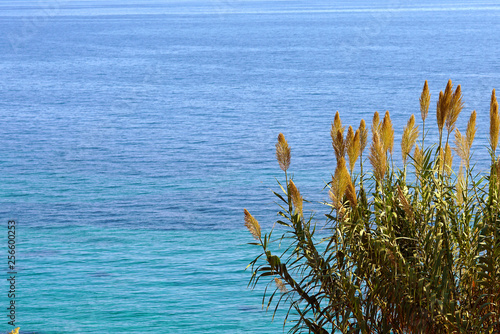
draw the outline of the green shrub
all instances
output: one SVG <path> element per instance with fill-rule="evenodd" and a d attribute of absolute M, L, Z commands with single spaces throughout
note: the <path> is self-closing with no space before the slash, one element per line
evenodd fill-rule
<path fill-rule="evenodd" d="M 331 137 L 337 163 L 332 180 L 328 183 L 330 202 L 326 204 L 326 224 L 319 226 L 312 215 L 306 216 L 304 201 L 294 181 L 289 177 L 290 149 L 284 136 L 280 133 L 276 147 L 276 157 L 286 177 L 276 195 L 281 206 L 276 223 L 285 227 L 262 234 L 258 221 L 245 209 L 245 224 L 257 241 L 252 244 L 261 248 L 260 255 L 249 264 L 253 272 L 249 283 L 253 288 L 260 279 L 270 279 L 273 288 L 264 294 L 268 307 L 277 300 L 275 310 L 285 303 L 287 312 L 284 321 L 294 323 L 289 332 L 332 333 L 336 331 L 344 333 L 500 333 L 500 160 L 496 155 L 499 134 L 500 118 L 494 89 L 490 106 L 490 142 L 491 168 L 489 174 L 475 174 L 471 158 L 471 147 L 476 133 L 476 111 L 472 112 L 464 135 L 454 126 L 463 107 L 460 85 L 454 92 L 450 80 L 444 92 L 440 92 L 436 111 L 439 141 L 431 145 L 425 141 L 425 129 L 430 100 L 430 95 L 426 81 L 421 97 L 422 137 L 413 114 L 404 130 L 401 142 L 403 168 L 398 170 L 393 161 L 394 132 L 389 113 L 381 120 L 376 112 L 371 125 L 372 141 L 367 153 L 372 172 L 363 172 L 363 154 L 367 145 L 368 132 L 364 120 L 356 131 L 351 127 L 345 133 L 338 111 L 332 124 Z M 453 151 L 461 162 L 459 168 L 453 167 Z M 355 176 L 353 170 L 359 160 L 361 173 Z M 276 239 L 273 232 L 284 232 Z"/>

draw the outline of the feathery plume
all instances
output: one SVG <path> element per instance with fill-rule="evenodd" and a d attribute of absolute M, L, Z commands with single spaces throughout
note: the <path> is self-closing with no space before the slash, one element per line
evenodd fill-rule
<path fill-rule="evenodd" d="M 281 169 L 286 172 L 286 171 L 289 167 L 291 159 L 291 150 L 283 134 L 281 132 L 278 136 L 278 141 L 276 145 L 276 157 Z"/>
<path fill-rule="evenodd" d="M 454 149 L 459 157 L 461 158 L 462 162 L 463 163 L 464 163 L 468 160 L 468 156 L 467 143 L 465 138 L 458 129 L 455 129 L 455 147 Z"/>
<path fill-rule="evenodd" d="M 372 121 L 372 133 L 376 133 L 374 132 L 380 133 L 381 126 L 380 121 L 380 117 L 378 112 L 376 110 L 375 112 Z"/>
<path fill-rule="evenodd" d="M 401 144 L 403 164 L 406 164 L 407 158 L 416 142 L 419 134 L 418 127 L 419 126 L 415 126 L 415 116 L 412 114 L 404 129 Z"/>
<path fill-rule="evenodd" d="M 339 114 L 338 110 L 333 121 L 330 133 L 332 140 L 332 144 L 335 154 L 337 161 L 341 158 L 339 157 L 344 157 L 345 155 L 345 142 L 343 137 L 344 127 L 342 127 L 342 123 Z"/>
<path fill-rule="evenodd" d="M 298 189 L 292 180 L 290 180 L 289 185 L 289 189 L 293 205 L 294 205 L 297 212 L 302 216 L 303 216 L 303 199 Z"/>
<path fill-rule="evenodd" d="M 354 131 L 352 127 L 353 126 L 349 126 L 346 136 L 345 145 L 347 150 L 349 150 L 350 145 L 351 147 L 352 142 L 354 139 Z"/>
<path fill-rule="evenodd" d="M 424 84 L 423 90 L 421 94 L 420 101 L 420 108 L 422 120 L 425 122 L 426 117 L 427 118 L 430 102 L 431 95 L 430 94 L 427 79 Z"/>
<path fill-rule="evenodd" d="M 378 132 L 374 132 L 373 137 L 372 146 L 371 144 L 369 159 L 372 165 L 374 170 L 374 174 L 377 181 L 380 182 L 384 177 L 386 169 L 386 152 L 382 143 L 379 136 Z"/>
<path fill-rule="evenodd" d="M 362 153 L 366 147 L 367 143 L 368 133 L 364 119 L 363 118 L 360 122 L 359 130 L 360 132 L 360 154 L 362 154 Z"/>
<path fill-rule="evenodd" d="M 336 169 L 334 175 L 332 179 L 332 186 L 331 191 L 334 196 L 333 198 L 340 202 L 345 194 L 347 188 L 349 183 L 351 183 L 351 179 L 348 170 L 347 170 L 345 158 L 342 157 L 338 160 Z"/>
<path fill-rule="evenodd" d="M 476 111 L 474 110 L 471 114 L 467 127 L 466 134 L 467 141 L 469 152 L 475 137 L 476 129 L 477 131 L 476 124 Z"/>
<path fill-rule="evenodd" d="M 338 130 L 336 134 L 332 139 L 332 144 L 337 161 L 341 160 L 339 159 L 345 157 L 345 152 L 346 144 L 344 140 L 342 131 Z"/>
<path fill-rule="evenodd" d="M 333 122 L 332 127 L 335 131 L 334 132 L 336 136 L 337 131 L 340 129 L 343 134 L 344 127 L 342 127 L 342 123 L 340 117 L 339 112 L 337 111 L 334 118 L 334 124 Z"/>
<path fill-rule="evenodd" d="M 441 90 L 439 97 L 437 107 L 437 122 L 439 130 L 440 135 L 442 135 L 442 131 L 445 123 L 450 113 L 452 97 L 453 97 L 452 84 L 451 80 L 449 80 L 444 93 Z"/>
<path fill-rule="evenodd" d="M 274 279 L 277 287 L 282 293 L 285 293 L 289 291 L 287 289 L 284 282 L 279 278 L 276 278 Z"/>
<path fill-rule="evenodd" d="M 355 164 L 357 160 L 360 155 L 360 146 L 361 148 L 360 139 L 360 133 L 358 128 L 353 136 L 347 149 L 347 154 L 349 158 L 350 173 L 352 175 Z M 348 131 L 348 137 L 349 135 L 350 131 L 349 133 Z M 348 129 L 352 129 L 351 127 Z"/>
<path fill-rule="evenodd" d="M 389 113 L 390 112 L 386 111 L 382 124 L 380 132 L 385 152 L 386 151 L 388 150 L 391 155 L 393 151 L 394 139 L 394 131 L 390 117 Z"/>
<path fill-rule="evenodd" d="M 499 134 L 500 128 L 500 116 L 498 107 L 498 103 L 496 97 L 495 89 L 493 89 L 491 98 L 490 107 L 490 142 L 493 154 L 494 154 L 498 145 Z"/>
<path fill-rule="evenodd" d="M 247 209 L 244 209 L 244 217 L 245 225 L 250 232 L 256 240 L 260 240 L 261 236 L 261 229 L 259 224 L 257 220 L 249 213 Z"/>
<path fill-rule="evenodd" d="M 446 120 L 446 126 L 449 134 L 454 129 L 456 121 L 457 121 L 458 117 L 464 106 L 462 99 L 461 87 L 462 86 L 458 85 L 454 94 L 452 95 L 450 111 L 448 116 Z"/>
<path fill-rule="evenodd" d="M 351 206 L 353 208 L 357 206 L 357 202 L 356 191 L 354 186 L 352 182 L 349 182 L 347 187 L 346 190 L 345 195 Z"/>

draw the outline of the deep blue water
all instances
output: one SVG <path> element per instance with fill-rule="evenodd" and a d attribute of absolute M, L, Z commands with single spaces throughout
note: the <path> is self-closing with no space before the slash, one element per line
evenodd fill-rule
<path fill-rule="evenodd" d="M 292 171 L 303 196 L 315 202 L 328 198 L 321 190 L 335 168 L 328 129 L 338 109 L 344 124 L 358 126 L 361 117 L 370 120 L 374 111 L 390 110 L 398 137 L 412 112 L 419 116 L 419 99 L 424 80 L 428 80 L 432 95 L 428 126 L 434 124 L 436 98 L 449 79 L 462 86 L 466 107 L 459 128 L 463 129 L 471 110 L 477 110 L 479 123 L 474 158 L 480 170 L 490 160 L 487 151 L 489 101 L 492 88 L 500 88 L 500 6 L 494 1 L 362 1 L 355 4 L 345 1 L 177 1 L 0 1 L 0 221 L 18 220 L 18 324 L 25 332 L 54 333 L 135 332 L 176 333 L 281 333 L 281 318 L 271 323 L 271 314 L 261 310 L 262 289 L 251 291 L 246 288 L 251 273 L 243 269 L 258 251 L 245 244 L 253 240 L 243 227 L 242 211 L 245 206 L 268 228 L 273 224 L 275 178 L 284 179 L 273 155 L 277 134 L 283 131 L 292 148 Z M 7 285 L 2 277 L 0 308 L 7 304 Z M 0 330 L 11 329 L 2 313 Z M 0 249 L 6 254 L 6 232 Z"/>

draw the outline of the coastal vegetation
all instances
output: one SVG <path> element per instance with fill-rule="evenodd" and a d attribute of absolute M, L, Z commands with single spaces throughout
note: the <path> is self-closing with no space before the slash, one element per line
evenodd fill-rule
<path fill-rule="evenodd" d="M 375 111 L 369 130 L 363 119 L 357 128 L 343 126 L 338 111 L 331 126 L 331 136 L 336 165 L 332 178 L 327 184 L 329 199 L 325 204 L 325 219 L 320 222 L 307 209 L 308 204 L 299 191 L 300 181 L 290 177 L 291 149 L 284 135 L 280 133 L 276 147 L 276 157 L 285 177 L 275 194 L 279 205 L 278 220 L 269 232 L 262 231 L 257 219 L 245 209 L 244 223 L 256 241 L 250 244 L 260 248 L 259 254 L 248 266 L 251 270 L 250 286 L 255 288 L 258 282 L 265 280 L 269 283 L 264 294 L 264 307 L 273 307 L 275 312 L 284 305 L 284 323 L 290 323 L 290 333 L 500 333 L 500 160 L 497 153 L 500 125 L 500 117 L 494 89 L 490 101 L 489 153 L 491 161 L 488 173 L 475 171 L 472 147 L 476 132 L 476 111 L 470 112 L 466 129 L 457 129 L 457 121 L 464 108 L 460 84 L 454 89 L 451 80 L 437 98 L 436 119 L 438 134 L 433 143 L 426 135 L 430 124 L 428 117 L 431 96 L 426 80 L 420 99 L 420 125 L 414 115 L 410 116 L 401 138 L 401 166 L 395 165 L 394 131 L 389 111 L 382 117 Z"/>

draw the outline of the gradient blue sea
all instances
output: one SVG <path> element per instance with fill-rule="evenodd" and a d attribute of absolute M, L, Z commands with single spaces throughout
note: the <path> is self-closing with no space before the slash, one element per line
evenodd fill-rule
<path fill-rule="evenodd" d="M 412 112 L 419 118 L 419 99 L 424 80 L 428 80 L 432 95 L 428 126 L 430 138 L 437 134 L 434 126 L 436 98 L 449 79 L 462 86 L 465 108 L 458 128 L 463 130 L 472 109 L 479 112 L 475 159 L 478 171 L 486 168 L 490 90 L 500 87 L 500 5 L 495 1 L 257 1 L 66 1 L 0 1 L 0 225 L 1 237 L 0 332 L 13 329 L 7 322 L 7 220 L 16 219 L 16 324 L 25 333 L 279 333 L 283 331 L 282 313 L 272 322 L 272 313 L 262 310 L 263 283 L 255 291 L 246 288 L 251 274 L 245 267 L 260 251 L 247 243 L 253 240 L 243 225 L 243 207 L 251 211 L 267 231 L 276 219 L 276 208 L 271 190 L 277 190 L 276 181 L 284 177 L 274 158 L 274 145 L 279 132 L 283 132 L 292 148 L 291 173 L 320 223 L 326 210 L 318 202 L 328 198 L 323 188 L 335 168 L 328 130 L 337 109 L 344 124 L 357 127 L 362 117 L 370 121 L 374 111 L 391 111 L 397 139 Z"/>

